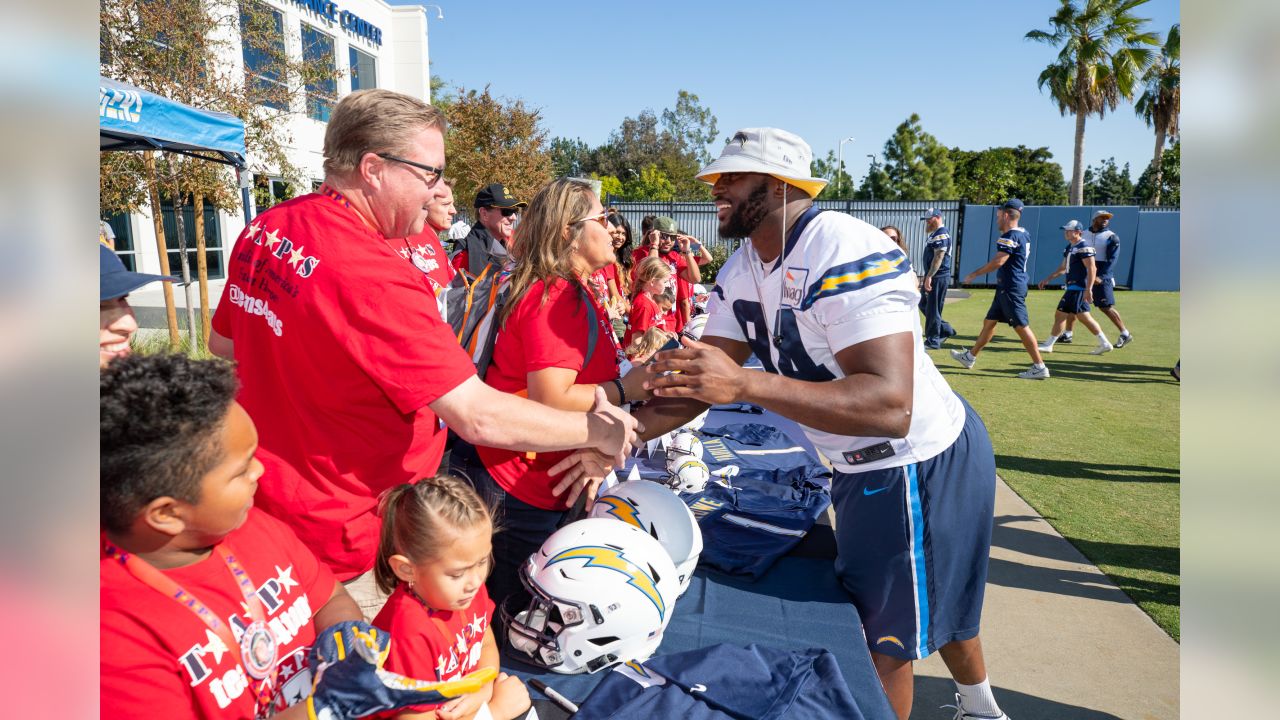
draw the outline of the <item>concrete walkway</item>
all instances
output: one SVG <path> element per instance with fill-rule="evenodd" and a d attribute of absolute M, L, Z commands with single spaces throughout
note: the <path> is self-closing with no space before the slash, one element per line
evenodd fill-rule
<path fill-rule="evenodd" d="M 983 619 L 983 641 L 989 672 L 999 703 L 1012 720 L 1159 720 L 1179 718 L 1179 646 L 1105 576 L 1001 480 L 997 488 L 994 537 Z M 954 685 L 938 653 L 917 664 L 913 719 L 951 719 L 951 712 L 937 708 L 954 701 Z"/>

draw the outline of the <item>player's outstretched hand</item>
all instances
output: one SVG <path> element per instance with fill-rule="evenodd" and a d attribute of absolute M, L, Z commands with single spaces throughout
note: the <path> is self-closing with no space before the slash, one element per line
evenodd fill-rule
<path fill-rule="evenodd" d="M 646 384 L 656 397 L 693 398 L 713 405 L 717 404 L 741 402 L 745 400 L 749 372 L 718 348 L 681 336 L 682 348 L 658 353 L 652 363 L 646 366 L 651 378 Z"/>
<path fill-rule="evenodd" d="M 344 621 L 333 625 L 318 634 L 309 656 L 314 679 L 312 692 L 307 701 L 308 715 L 319 720 L 342 720 L 365 717 L 380 712 L 413 705 L 444 703 L 480 689 L 496 677 L 496 669 L 484 668 L 457 680 L 445 682 L 425 682 L 383 670 L 391 639 L 388 633 L 361 621 Z"/>

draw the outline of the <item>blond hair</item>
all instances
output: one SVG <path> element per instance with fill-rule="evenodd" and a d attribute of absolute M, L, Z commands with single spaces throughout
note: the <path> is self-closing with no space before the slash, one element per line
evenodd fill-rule
<path fill-rule="evenodd" d="M 664 345 L 672 335 L 660 327 L 655 326 L 650 328 L 643 333 L 634 337 L 624 352 L 629 359 L 634 359 L 638 357 L 647 357 L 652 355 Z"/>
<path fill-rule="evenodd" d="M 469 483 L 456 477 L 441 475 L 394 487 L 384 492 L 379 501 L 379 514 L 382 519 L 379 545 L 374 569 L 377 585 L 385 593 L 391 593 L 400 581 L 392 569 L 390 558 L 394 555 L 403 555 L 416 564 L 437 558 L 440 550 L 449 544 L 450 536 L 485 522 L 493 524 L 492 513 Z"/>
<path fill-rule="evenodd" d="M 323 148 L 325 174 L 343 175 L 352 172 L 366 153 L 385 153 L 402 156 L 408 154 L 408 144 L 413 135 L 425 129 L 435 127 L 443 133 L 447 128 L 446 118 L 439 109 L 417 98 L 380 88 L 352 92 L 344 97 L 334 109 L 326 129 Z"/>
<path fill-rule="evenodd" d="M 635 293 L 639 294 L 640 290 L 645 284 L 654 280 L 663 279 L 670 276 L 670 267 L 660 258 L 652 256 L 647 256 L 637 264 L 634 276 L 633 286 Z"/>
<path fill-rule="evenodd" d="M 521 217 L 509 251 L 516 264 L 510 279 L 509 298 L 504 306 L 501 319 L 505 322 L 529 288 L 539 280 L 544 281 L 543 303 L 548 296 L 552 282 L 557 277 L 575 283 L 579 282 L 572 265 L 575 246 L 584 229 L 584 223 L 579 222 L 589 211 L 595 194 L 590 184 L 580 180 L 560 178 L 547 183 L 535 194 Z"/>

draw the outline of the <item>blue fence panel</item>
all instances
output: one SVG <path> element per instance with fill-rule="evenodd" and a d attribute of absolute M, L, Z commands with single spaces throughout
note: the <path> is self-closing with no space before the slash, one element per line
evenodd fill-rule
<path fill-rule="evenodd" d="M 1149 290 L 1176 291 L 1180 289 L 1180 213 L 1143 211 L 1139 215 L 1140 219 L 1136 241 L 1129 253 L 1133 258 L 1133 272 L 1131 287 L 1135 290 Z M 1129 249 L 1122 246 L 1122 253 Z"/>
<path fill-rule="evenodd" d="M 987 263 L 993 250 L 995 237 L 994 209 L 992 206 L 966 205 L 958 261 L 958 280 Z"/>

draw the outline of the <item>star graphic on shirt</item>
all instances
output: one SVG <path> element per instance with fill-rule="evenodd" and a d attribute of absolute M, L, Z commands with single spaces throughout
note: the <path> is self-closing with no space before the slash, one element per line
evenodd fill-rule
<path fill-rule="evenodd" d="M 396 251 L 405 259 L 409 259 L 412 253 L 407 246 Z"/>
<path fill-rule="evenodd" d="M 282 569 L 277 565 L 275 568 L 277 572 L 276 580 L 281 586 L 283 590 L 288 590 L 299 585 L 298 581 L 294 580 L 291 576 L 294 568 L 290 566 L 286 569 Z"/>
<path fill-rule="evenodd" d="M 475 635 L 482 635 L 484 628 L 484 616 L 478 614 L 473 615 L 473 619 L 469 625 L 469 631 Z"/>
<path fill-rule="evenodd" d="M 282 683 L 288 681 L 291 677 L 297 673 L 298 669 L 290 663 L 284 663 L 280 665 L 279 675 L 279 679 Z"/>
<path fill-rule="evenodd" d="M 223 654 L 227 652 L 228 648 L 219 636 L 211 630 L 206 629 L 206 633 L 208 641 L 203 648 L 205 652 L 213 654 L 215 665 L 220 663 L 222 658 Z"/>
<path fill-rule="evenodd" d="M 258 235 L 261 230 L 261 226 L 257 224 L 250 224 L 247 229 L 247 238 L 252 240 Z"/>
<path fill-rule="evenodd" d="M 290 252 L 290 257 L 287 262 L 291 266 L 296 267 L 299 263 L 303 261 L 305 257 L 304 252 L 304 248 L 298 247 Z"/>
<path fill-rule="evenodd" d="M 277 230 L 272 230 L 265 233 L 267 240 L 266 245 L 269 249 L 273 249 L 280 242 L 279 231 Z"/>
<path fill-rule="evenodd" d="M 416 252 L 424 256 L 428 254 L 428 246 L 422 244 L 415 247 Z"/>

